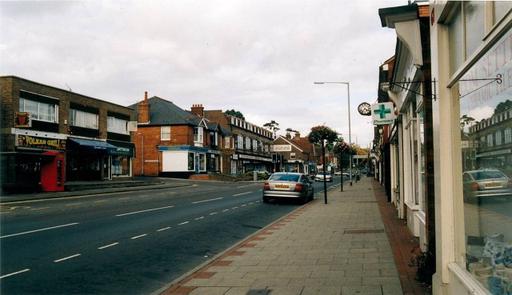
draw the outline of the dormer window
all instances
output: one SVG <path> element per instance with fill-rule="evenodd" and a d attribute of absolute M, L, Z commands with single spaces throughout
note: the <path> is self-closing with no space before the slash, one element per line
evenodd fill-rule
<path fill-rule="evenodd" d="M 194 141 L 195 145 L 203 146 L 203 127 L 195 127 L 194 130 Z"/>

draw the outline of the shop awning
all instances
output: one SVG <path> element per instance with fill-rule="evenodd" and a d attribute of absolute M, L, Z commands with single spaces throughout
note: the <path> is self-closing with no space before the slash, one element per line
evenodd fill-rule
<path fill-rule="evenodd" d="M 67 138 L 70 143 L 69 149 L 73 150 L 74 149 L 79 149 L 86 150 L 92 152 L 101 152 L 110 153 L 115 150 L 116 150 L 116 146 L 110 144 L 105 141 L 76 138 Z"/>
<path fill-rule="evenodd" d="M 115 141 L 111 140 L 107 140 L 107 142 L 115 147 L 116 148 L 112 150 L 108 150 L 110 155 L 125 156 L 134 157 L 134 155 L 135 147 L 133 143 L 129 142 Z"/>

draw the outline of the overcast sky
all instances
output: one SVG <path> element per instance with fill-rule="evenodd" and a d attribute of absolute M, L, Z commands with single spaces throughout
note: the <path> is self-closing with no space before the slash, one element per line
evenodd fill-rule
<path fill-rule="evenodd" d="M 324 124 L 342 133 L 348 141 L 347 90 L 345 84 L 313 85 L 313 81 L 349 81 L 351 96 L 352 140 L 366 147 L 373 137 L 371 120 L 358 114 L 357 105 L 363 101 L 374 103 L 377 96 L 378 66 L 393 55 L 396 39 L 394 30 L 380 27 L 378 8 L 406 5 L 408 1 L 276 0 L 174 0 L 170 1 L 146 1 L 0 2 L 0 75 L 13 75 L 127 106 L 141 100 L 144 92 L 167 99 L 185 109 L 190 109 L 192 104 L 202 103 L 206 109 L 235 109 L 241 111 L 249 122 L 261 125 L 275 119 L 283 131 L 287 128 L 297 129 L 305 136 L 312 126 Z"/>

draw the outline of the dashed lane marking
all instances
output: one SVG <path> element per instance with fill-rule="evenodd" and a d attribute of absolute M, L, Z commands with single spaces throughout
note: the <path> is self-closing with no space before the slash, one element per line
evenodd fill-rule
<path fill-rule="evenodd" d="M 219 200 L 223 199 L 223 197 L 218 197 L 220 198 L 215 198 L 211 199 L 203 200 L 192 202 L 192 204 L 196 204 L 208 202 Z"/>
<path fill-rule="evenodd" d="M 2 279 L 12 276 L 26 272 L 30 271 L 30 269 L 26 268 L 28 269 L 25 269 L 11 273 L 3 275 L 0 276 L 0 279 Z"/>
<path fill-rule="evenodd" d="M 67 227 L 79 224 L 80 223 L 70 223 L 68 224 L 67 224 L 55 226 L 44 228 L 28 231 L 12 234 L 1 236 L 0 235 L 0 239 L 5 238 L 22 235 L 38 232 L 50 230 L 60 228 Z"/>
<path fill-rule="evenodd" d="M 247 204 L 242 204 L 241 207 L 243 207 L 247 206 Z"/>
<path fill-rule="evenodd" d="M 137 211 L 125 213 L 114 215 L 117 217 L 125 216 L 130 215 L 142 213 L 154 211 L 166 209 L 172 208 L 175 206 L 173 205 L 169 205 L 171 206 L 166 206 L 157 208 L 153 208 L 144 210 Z"/>
<path fill-rule="evenodd" d="M 116 242 L 106 245 L 98 247 L 99 250 L 101 250 L 111 247 L 115 246 L 119 244 L 119 242 Z"/>
<path fill-rule="evenodd" d="M 199 217 L 195 218 L 196 222 L 198 220 L 200 220 L 204 219 L 204 216 Z"/>
<path fill-rule="evenodd" d="M 161 228 L 156 231 L 158 232 L 165 231 L 171 228 L 172 227 L 163 227 L 165 228 Z"/>
<path fill-rule="evenodd" d="M 41 207 L 39 208 L 34 208 L 30 210 L 32 211 L 36 211 L 50 209 L 50 207 Z"/>
<path fill-rule="evenodd" d="M 233 207 L 230 209 L 234 210 L 240 208 L 237 206 Z"/>
<path fill-rule="evenodd" d="M 178 224 L 179 226 L 184 225 L 189 223 L 189 221 L 186 221 Z"/>
<path fill-rule="evenodd" d="M 253 193 L 252 191 L 248 191 L 250 192 L 245 192 L 232 195 L 234 197 L 245 195 Z"/>
<path fill-rule="evenodd" d="M 129 238 L 133 240 L 141 238 L 147 236 L 147 234 L 142 234 L 140 235 L 139 235 Z"/>
<path fill-rule="evenodd" d="M 210 216 L 218 214 L 218 212 L 212 212 L 208 215 L 212 215 Z"/>
<path fill-rule="evenodd" d="M 230 210 L 231 209 L 226 209 L 222 210 L 222 212 L 226 212 Z"/>
<path fill-rule="evenodd" d="M 66 257 L 55 260 L 53 261 L 56 263 L 57 263 L 67 260 L 81 256 L 82 255 L 78 253 L 67 257 Z"/>

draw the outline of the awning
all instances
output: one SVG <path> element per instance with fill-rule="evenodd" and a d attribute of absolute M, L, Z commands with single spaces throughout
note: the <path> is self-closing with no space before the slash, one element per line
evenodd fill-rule
<path fill-rule="evenodd" d="M 69 149 L 71 150 L 75 149 L 79 149 L 90 152 L 110 153 L 115 150 L 116 150 L 116 146 L 110 144 L 105 141 L 76 138 L 68 138 L 69 144 L 70 142 Z"/>
<path fill-rule="evenodd" d="M 134 155 L 135 147 L 133 143 L 129 142 L 107 140 L 107 142 L 115 147 L 115 149 L 111 150 L 110 149 L 108 153 L 111 155 L 124 156 L 134 157 Z"/>

